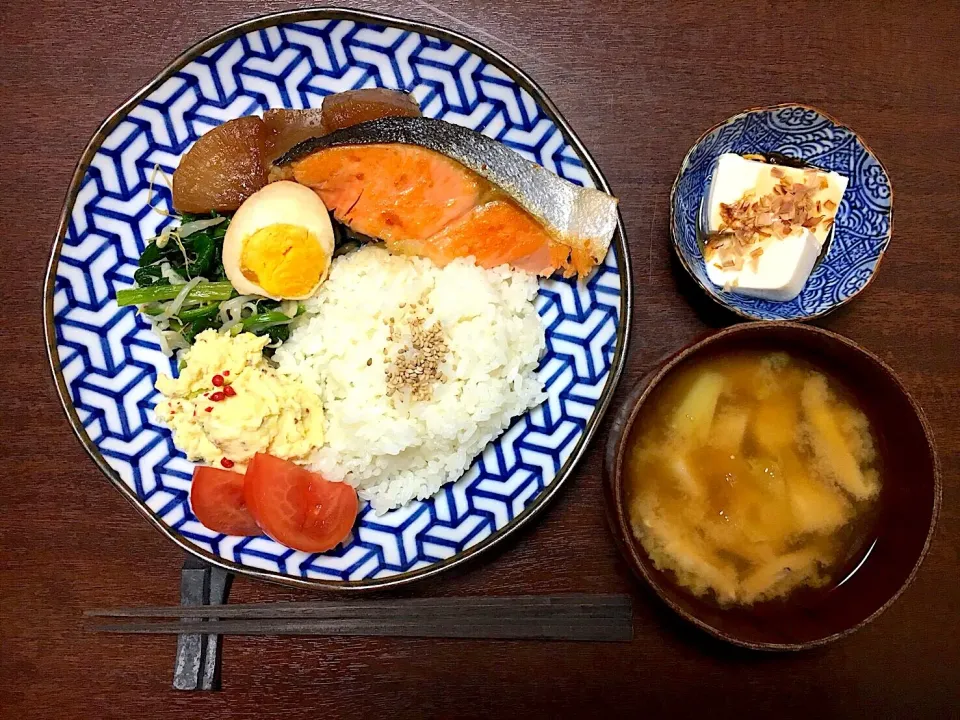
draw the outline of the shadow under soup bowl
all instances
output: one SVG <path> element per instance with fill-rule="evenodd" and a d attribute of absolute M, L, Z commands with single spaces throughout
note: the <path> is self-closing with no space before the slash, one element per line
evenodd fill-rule
<path fill-rule="evenodd" d="M 678 614 L 721 640 L 759 650 L 798 650 L 825 644 L 862 628 L 891 605 L 910 584 L 931 542 L 942 497 L 939 464 L 927 422 L 918 406 L 889 367 L 877 357 L 837 334 L 798 323 L 761 322 L 732 326 L 683 349 L 656 368 L 634 388 L 613 423 L 605 457 L 605 488 L 611 528 L 631 568 Z M 702 446 L 691 446 L 692 421 L 699 411 L 688 403 L 706 375 L 725 384 L 706 402 L 709 433 L 702 435 Z M 786 398 L 779 407 L 793 407 L 789 445 L 773 446 L 777 424 L 770 420 L 773 398 Z M 755 405 L 737 405 L 731 388 L 745 388 Z M 853 470 L 845 475 L 836 458 L 853 458 Z"/>

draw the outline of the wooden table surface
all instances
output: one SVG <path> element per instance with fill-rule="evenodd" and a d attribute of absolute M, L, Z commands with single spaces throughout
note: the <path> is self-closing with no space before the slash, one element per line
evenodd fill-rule
<path fill-rule="evenodd" d="M 960 504 L 960 362 L 960 277 L 956 262 L 960 222 L 960 6 L 955 3 L 840 3 L 560 1 L 518 3 L 397 0 L 358 6 L 444 25 L 487 43 L 526 69 L 545 89 L 589 147 L 620 199 L 635 271 L 633 340 L 617 399 L 663 354 L 726 319 L 696 308 L 671 266 L 667 236 L 668 190 L 684 153 L 704 129 L 745 107 L 798 100 L 821 107 L 858 130 L 885 163 L 896 190 L 896 231 L 879 276 L 857 301 L 821 323 L 871 348 L 896 369 L 927 412 L 944 466 L 944 503 L 933 547 L 911 589 L 873 625 L 835 645 L 798 655 L 751 654 L 718 644 L 676 620 L 630 576 L 606 529 L 601 498 L 599 441 L 547 512 L 503 549 L 411 590 L 420 595 L 579 592 L 635 592 L 635 641 L 611 645 L 357 639 L 227 638 L 221 694 L 176 693 L 170 686 L 175 639 L 98 636 L 83 631 L 81 611 L 93 607 L 176 603 L 182 553 L 148 525 L 104 479 L 75 439 L 58 404 L 43 348 L 40 287 L 58 215 L 75 162 L 100 121 L 186 47 L 225 25 L 297 3 L 195 0 L 68 3 L 63 0 L 5 0 L 0 8 L 0 282 L 3 354 L 0 477 L 0 716 L 25 717 L 543 717 L 769 712 L 782 716 L 958 717 L 960 710 Z M 241 578 L 234 584 L 235 601 L 303 599 L 310 595 Z"/>

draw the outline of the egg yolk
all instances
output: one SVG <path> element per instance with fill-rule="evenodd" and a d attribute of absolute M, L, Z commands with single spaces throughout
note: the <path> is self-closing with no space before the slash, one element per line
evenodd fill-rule
<path fill-rule="evenodd" d="M 318 283 L 329 261 L 322 249 L 319 240 L 308 229 L 298 226 L 279 223 L 262 228 L 244 240 L 239 266 L 244 277 L 260 286 L 268 294 L 276 297 L 293 298 L 309 295 Z"/>

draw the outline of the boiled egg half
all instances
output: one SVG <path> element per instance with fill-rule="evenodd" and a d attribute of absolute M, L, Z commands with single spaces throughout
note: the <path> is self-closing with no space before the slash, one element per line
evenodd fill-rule
<path fill-rule="evenodd" d="M 311 297 L 327 277 L 334 249 L 333 229 L 326 207 L 312 190 L 295 182 L 279 181 L 268 185 L 252 195 L 238 208 L 226 231 L 223 247 L 223 264 L 228 279 L 239 293 L 265 296 L 275 300 L 287 299 L 296 300 Z"/>

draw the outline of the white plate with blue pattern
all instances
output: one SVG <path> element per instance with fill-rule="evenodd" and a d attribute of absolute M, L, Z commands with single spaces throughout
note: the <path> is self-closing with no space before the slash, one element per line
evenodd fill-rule
<path fill-rule="evenodd" d="M 708 130 L 687 153 L 672 189 L 670 226 L 673 245 L 684 268 L 701 288 L 718 303 L 747 319 L 804 321 L 819 317 L 854 299 L 874 277 L 892 234 L 892 190 L 887 172 L 871 150 L 854 131 L 814 107 L 797 104 L 785 104 L 744 111 Z M 850 180 L 837 214 L 834 229 L 822 255 L 798 298 L 785 302 L 763 300 L 725 291 L 708 280 L 697 230 L 703 203 L 718 156 L 730 152 L 741 154 L 781 155 L 821 169 L 836 171 Z"/>
<path fill-rule="evenodd" d="M 448 569 L 496 544 L 538 513 L 572 473 L 607 408 L 624 363 L 631 312 L 631 273 L 621 223 L 606 259 L 586 281 L 543 279 L 536 305 L 546 327 L 547 350 L 538 370 L 549 396 L 544 404 L 521 417 L 480 455 L 461 480 L 442 489 L 436 496 L 377 517 L 364 506 L 350 539 L 334 551 L 318 555 L 294 551 L 265 537 L 227 537 L 204 528 L 190 512 L 188 497 L 192 467 L 151 412 L 157 401 L 156 374 L 174 370 L 134 308 L 119 308 L 113 299 L 117 289 L 132 286 L 138 255 L 164 219 L 147 207 L 150 176 L 157 163 L 169 174 L 194 140 L 222 121 L 276 107 L 318 107 L 325 95 L 354 88 L 380 86 L 413 91 L 425 115 L 477 129 L 572 182 L 610 190 L 593 160 L 551 102 L 529 77 L 495 52 L 463 36 L 434 26 L 354 11 L 325 9 L 280 13 L 230 27 L 191 48 L 112 115 L 95 134 L 77 166 L 62 215 L 46 279 L 44 305 L 48 353 L 60 396 L 76 434 L 107 477 L 157 528 L 189 552 L 232 571 L 289 584 L 337 589 L 376 588 L 404 583 Z M 170 194 L 163 190 L 158 201 L 169 206 Z"/>

